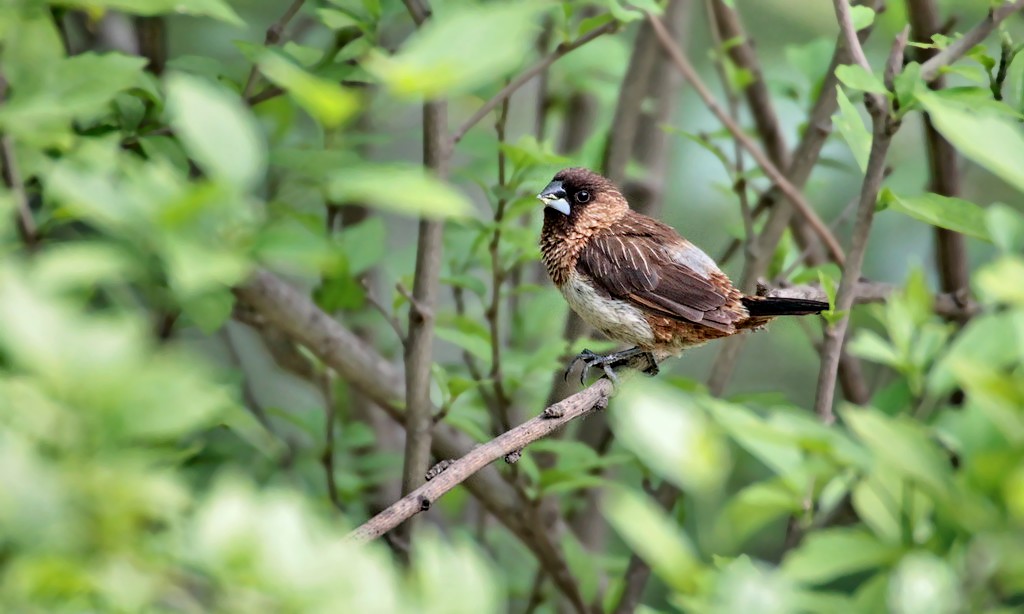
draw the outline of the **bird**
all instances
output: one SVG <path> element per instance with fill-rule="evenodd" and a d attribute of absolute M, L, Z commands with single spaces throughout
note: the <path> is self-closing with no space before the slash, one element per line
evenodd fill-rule
<path fill-rule="evenodd" d="M 830 308 L 827 302 L 803 299 L 748 296 L 736 288 L 711 257 L 666 224 L 631 209 L 625 197 L 612 181 L 589 169 L 576 167 L 560 170 L 536 197 L 545 205 L 540 241 L 542 260 L 547 272 L 569 305 L 586 323 L 614 341 L 633 346 L 629 349 L 604 355 L 584 350 L 569 363 L 565 377 L 582 361 L 581 384 L 591 368 L 601 368 L 614 385 L 618 383 L 615 370 L 629 366 L 652 376 L 657 374 L 662 360 L 680 355 L 684 350 L 747 331 L 760 329 L 777 316 L 818 314 Z"/>

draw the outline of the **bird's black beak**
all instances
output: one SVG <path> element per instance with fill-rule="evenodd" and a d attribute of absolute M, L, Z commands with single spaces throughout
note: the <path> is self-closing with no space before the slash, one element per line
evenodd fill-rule
<path fill-rule="evenodd" d="M 567 216 L 570 215 L 571 210 L 569 202 L 561 181 L 556 180 L 549 183 L 537 197 L 547 206 L 556 210 Z"/>

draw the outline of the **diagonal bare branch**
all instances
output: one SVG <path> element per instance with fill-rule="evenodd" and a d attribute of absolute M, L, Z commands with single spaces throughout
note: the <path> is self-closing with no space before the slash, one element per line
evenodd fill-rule
<path fill-rule="evenodd" d="M 428 509 L 433 502 L 483 468 L 496 460 L 518 452 L 528 445 L 548 435 L 569 422 L 604 408 L 612 391 L 612 383 L 606 379 L 601 379 L 582 391 L 544 410 L 542 414 L 502 434 L 490 441 L 477 447 L 461 458 L 446 465 L 438 475 L 419 488 L 407 495 L 351 533 L 350 538 L 359 541 L 369 541 L 384 534 L 420 512 Z"/>
<path fill-rule="evenodd" d="M 655 33 L 677 68 L 691 84 L 709 109 L 751 155 L 769 178 L 785 195 L 792 203 L 794 207 L 822 240 L 837 263 L 842 263 L 846 258 L 838 241 L 800 192 L 742 129 L 729 116 L 715 100 L 712 94 L 678 46 L 672 39 L 660 18 L 648 11 L 647 17 L 654 28 Z"/>

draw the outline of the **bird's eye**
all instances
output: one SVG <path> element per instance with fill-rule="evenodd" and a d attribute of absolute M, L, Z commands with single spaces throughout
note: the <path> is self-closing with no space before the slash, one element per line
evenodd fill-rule
<path fill-rule="evenodd" d="M 575 193 L 575 200 L 579 203 L 586 203 L 591 199 L 591 195 L 589 191 L 585 190 L 581 190 Z"/>

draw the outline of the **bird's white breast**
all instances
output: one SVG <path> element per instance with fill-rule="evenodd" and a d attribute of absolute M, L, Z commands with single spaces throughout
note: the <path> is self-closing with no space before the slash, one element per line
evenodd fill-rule
<path fill-rule="evenodd" d="M 571 308 L 586 322 L 612 339 L 623 342 L 648 347 L 654 343 L 654 335 L 650 326 L 639 309 L 628 302 L 601 295 L 594 287 L 588 277 L 574 270 L 560 289 Z"/>

